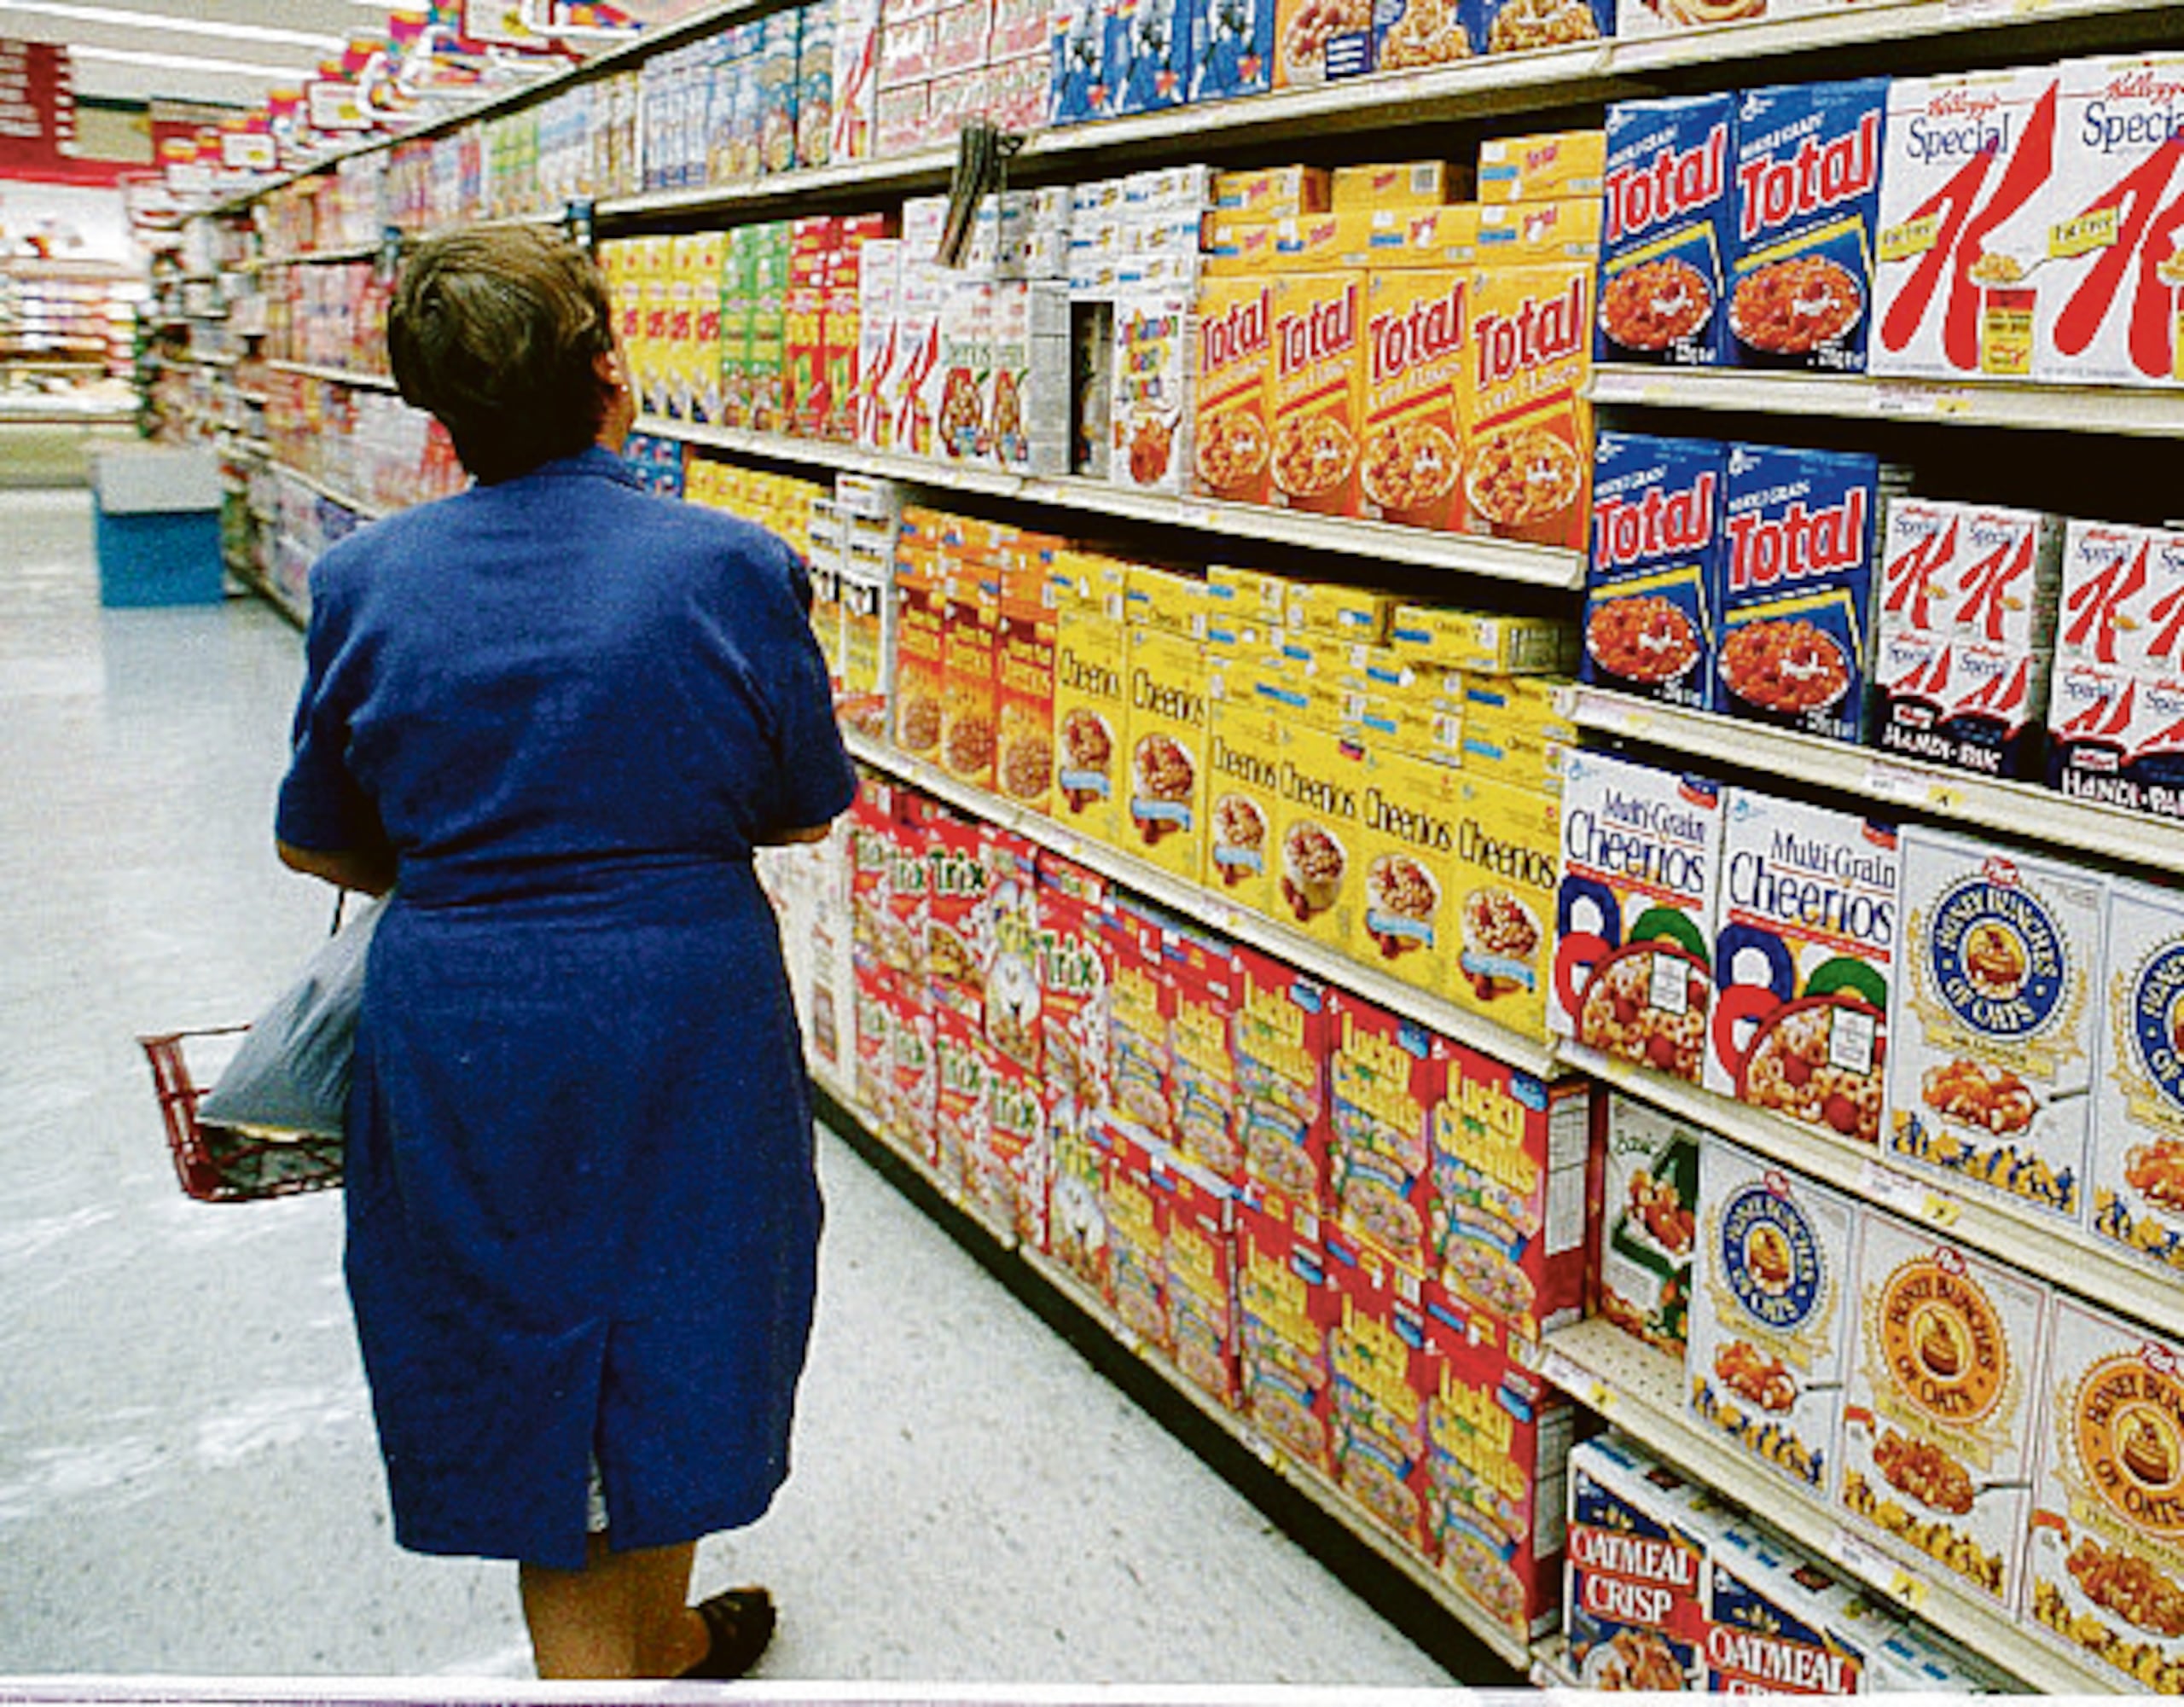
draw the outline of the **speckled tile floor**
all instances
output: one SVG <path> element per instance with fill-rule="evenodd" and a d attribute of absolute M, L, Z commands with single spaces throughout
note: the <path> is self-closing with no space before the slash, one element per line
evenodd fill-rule
<path fill-rule="evenodd" d="M 0 491 L 0 1673 L 527 1677 L 511 1566 L 413 1558 L 393 1547 L 339 1268 L 339 1204 L 329 1195 L 231 1207 L 189 1203 L 175 1188 L 136 1033 L 244 1019 L 326 928 L 325 892 L 277 867 L 267 827 L 301 655 L 296 631 L 254 600 L 207 609 L 101 610 L 84 492 Z M 763 1675 L 782 1681 L 1449 1686 L 1453 1680 L 1123 1397 L 838 1141 L 822 1153 L 830 1207 L 818 1337 L 800 1414 L 797 1476 L 764 1523 L 700 1549 L 700 1586 L 757 1576 L 775 1587 L 785 1623 Z"/>

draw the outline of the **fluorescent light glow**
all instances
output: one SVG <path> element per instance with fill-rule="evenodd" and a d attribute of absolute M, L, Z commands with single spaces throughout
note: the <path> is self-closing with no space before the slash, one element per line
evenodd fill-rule
<path fill-rule="evenodd" d="M 73 45 L 69 49 L 72 58 L 152 68 L 199 72 L 254 78 L 271 84 L 316 74 L 316 66 L 240 61 L 225 59 Z"/>
<path fill-rule="evenodd" d="M 245 23 L 230 23 L 106 6 L 65 3 L 65 0 L 0 0 L 0 12 L 35 14 L 76 22 L 146 28 L 163 32 L 209 36 L 231 41 L 276 44 L 335 53 L 346 46 L 345 38 Z"/>

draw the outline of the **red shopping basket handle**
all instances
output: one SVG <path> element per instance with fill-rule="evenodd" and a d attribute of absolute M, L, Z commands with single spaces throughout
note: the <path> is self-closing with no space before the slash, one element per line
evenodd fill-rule
<path fill-rule="evenodd" d="M 193 1199 L 211 1202 L 253 1200 L 326 1188 L 340 1183 L 343 1158 L 341 1141 L 324 1138 L 270 1139 L 198 1120 L 197 1106 L 208 1088 L 194 1082 L 184 1048 L 189 1039 L 235 1035 L 249 1028 L 235 1025 L 140 1036 L 138 1041 L 148 1060 L 171 1157 L 182 1189 Z"/>

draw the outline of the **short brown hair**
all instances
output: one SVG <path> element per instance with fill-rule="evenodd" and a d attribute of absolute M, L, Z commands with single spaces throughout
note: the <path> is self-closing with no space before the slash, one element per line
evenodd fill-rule
<path fill-rule="evenodd" d="M 574 454 L 595 441 L 604 416 L 607 396 L 595 369 L 596 357 L 613 348 L 613 316 L 603 279 L 590 257 L 565 238 L 529 226 L 452 230 L 426 239 L 404 264 L 390 309 L 387 337 L 393 375 L 404 400 L 436 415 L 448 430 L 464 467 L 481 483 L 513 478 L 556 457 Z"/>

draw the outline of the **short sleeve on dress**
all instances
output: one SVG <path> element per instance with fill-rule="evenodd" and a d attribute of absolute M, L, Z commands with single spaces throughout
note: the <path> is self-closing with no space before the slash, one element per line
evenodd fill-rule
<path fill-rule="evenodd" d="M 349 769 L 346 757 L 348 742 L 347 716 L 341 707 L 335 663 L 341 653 L 335 623 L 324 604 L 316 605 L 306 648 L 306 672 L 294 719 L 289 767 L 279 789 L 275 831 L 282 843 L 315 852 L 347 852 L 376 848 L 386 839 L 376 809 Z"/>

